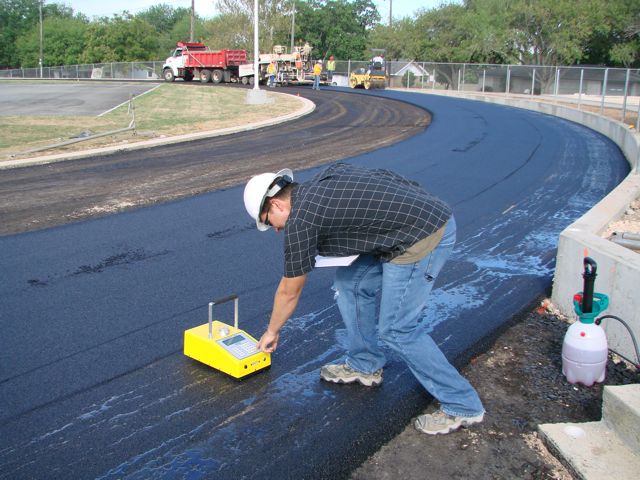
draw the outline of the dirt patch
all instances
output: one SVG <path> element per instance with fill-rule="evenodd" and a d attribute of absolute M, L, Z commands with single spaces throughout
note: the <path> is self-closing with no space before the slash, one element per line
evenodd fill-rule
<path fill-rule="evenodd" d="M 598 421 L 601 417 L 603 384 L 597 384 L 591 387 L 569 384 L 562 374 L 561 350 L 563 339 L 571 319 L 561 316 L 547 299 L 541 307 L 528 314 L 504 332 L 487 352 L 473 359 L 461 373 L 477 388 L 487 411 L 484 423 L 443 436 L 430 436 L 419 433 L 410 425 L 396 438 L 386 445 L 352 474 L 352 480 L 421 479 L 427 478 L 442 479 L 468 478 L 487 479 L 572 479 L 571 475 L 545 448 L 538 436 L 537 425 L 545 423 Z M 640 372 L 632 365 L 614 356 L 609 358 L 605 385 L 620 385 L 640 382 Z"/>

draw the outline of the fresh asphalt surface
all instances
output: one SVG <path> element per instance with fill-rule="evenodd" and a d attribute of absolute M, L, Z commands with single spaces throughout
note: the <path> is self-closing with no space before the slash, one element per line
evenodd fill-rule
<path fill-rule="evenodd" d="M 344 334 L 331 289 L 332 269 L 319 269 L 311 274 L 296 313 L 284 329 L 271 369 L 242 381 L 233 380 L 181 355 L 183 330 L 206 322 L 208 301 L 234 292 L 240 296 L 240 326 L 258 337 L 267 323 L 274 291 L 282 273 L 281 235 L 257 232 L 244 210 L 240 186 L 170 203 L 56 228 L 0 238 L 0 263 L 2 267 L 0 325 L 0 478 L 342 478 L 396 434 L 431 401 L 401 362 L 391 356 L 380 389 L 320 383 L 319 367 L 343 356 Z M 459 228 L 459 242 L 430 299 L 424 323 L 449 358 L 462 363 L 481 347 L 484 340 L 550 286 L 559 232 L 594 204 L 626 176 L 628 167 L 618 148 L 604 137 L 575 124 L 533 112 L 450 98 L 388 91 L 374 93 L 414 103 L 433 112 L 433 122 L 426 131 L 400 143 L 347 160 L 355 164 L 392 169 L 420 182 L 453 206 Z M 231 308 L 221 307 L 215 317 L 231 322 Z M 309 178 L 317 169 L 296 172 L 298 181 Z"/>

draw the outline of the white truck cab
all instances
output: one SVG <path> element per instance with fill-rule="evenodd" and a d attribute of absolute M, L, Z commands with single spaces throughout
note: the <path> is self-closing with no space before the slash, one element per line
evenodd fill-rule
<path fill-rule="evenodd" d="M 163 74 L 164 79 L 169 82 L 174 81 L 176 77 L 180 77 L 179 69 L 184 67 L 183 47 L 178 47 L 173 51 L 172 55 L 167 58 L 164 63 L 162 68 Z"/>

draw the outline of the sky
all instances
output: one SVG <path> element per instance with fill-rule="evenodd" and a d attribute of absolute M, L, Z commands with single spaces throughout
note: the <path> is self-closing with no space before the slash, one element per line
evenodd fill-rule
<path fill-rule="evenodd" d="M 151 6 L 163 3 L 176 7 L 191 8 L 191 0 L 105 0 L 101 1 L 91 0 L 53 0 L 53 3 L 63 3 L 90 18 L 104 16 L 110 17 L 115 13 L 121 13 L 124 9 L 135 15 Z M 392 1 L 392 11 L 394 19 L 411 15 L 417 10 L 434 8 L 443 3 L 450 3 L 450 0 L 374 0 L 384 24 L 388 22 L 389 14 L 389 2 Z M 195 10 L 198 15 L 205 18 L 210 18 L 216 14 L 214 0 L 195 0 Z"/>

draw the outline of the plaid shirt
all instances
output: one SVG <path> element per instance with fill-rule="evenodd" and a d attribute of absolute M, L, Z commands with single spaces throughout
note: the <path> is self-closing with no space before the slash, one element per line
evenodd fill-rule
<path fill-rule="evenodd" d="M 291 211 L 284 229 L 285 278 L 305 275 L 315 267 L 315 254 L 326 256 L 346 256 L 356 254 L 373 254 L 383 261 L 389 261 L 405 252 L 408 247 L 434 233 L 446 224 L 452 213 L 448 205 L 426 192 L 417 184 L 387 170 L 371 170 L 342 163 L 335 163 L 309 181 L 294 187 L 291 198 Z"/>

